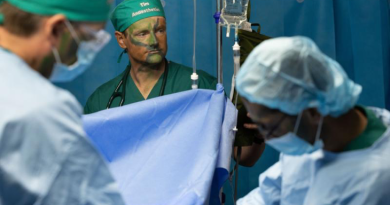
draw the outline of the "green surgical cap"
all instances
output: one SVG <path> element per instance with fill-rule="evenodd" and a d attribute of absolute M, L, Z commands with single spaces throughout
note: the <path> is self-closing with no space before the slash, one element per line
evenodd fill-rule
<path fill-rule="evenodd" d="M 5 0 L 14 6 L 24 11 L 35 14 L 39 15 L 48 16 L 58 14 L 62 14 L 66 16 L 69 20 L 73 21 L 77 21 L 98 22 L 106 21 L 109 17 L 110 8 L 112 0 Z"/>
<path fill-rule="evenodd" d="M 129 27 L 136 22 L 143 19 L 150 17 L 156 16 L 160 16 L 165 18 L 164 10 L 160 0 L 125 0 L 116 7 L 111 17 L 111 21 L 117 31 L 123 32 Z"/>

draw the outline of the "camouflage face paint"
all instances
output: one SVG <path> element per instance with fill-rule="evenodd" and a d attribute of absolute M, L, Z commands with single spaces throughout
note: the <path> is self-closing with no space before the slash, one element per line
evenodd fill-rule
<path fill-rule="evenodd" d="M 62 63 L 68 65 L 70 65 L 77 61 L 77 57 L 76 53 L 77 53 L 78 46 L 76 42 L 70 34 L 69 32 L 64 32 L 61 37 L 60 42 L 58 49 Z M 51 54 L 44 58 L 39 67 L 39 71 L 42 75 L 46 77 L 50 77 L 55 61 L 54 55 L 51 52 Z"/>
<path fill-rule="evenodd" d="M 129 45 L 128 53 L 131 58 L 145 64 L 156 64 L 161 63 L 164 59 L 167 52 L 165 19 L 158 17 L 149 17 L 151 18 L 144 19 L 136 23 L 129 27 L 127 31 L 128 35 Z"/>
<path fill-rule="evenodd" d="M 75 40 L 70 34 L 71 33 L 65 32 L 67 33 L 64 33 L 60 43 L 60 45 L 58 49 L 61 57 L 62 63 L 67 64 L 65 65 L 70 65 L 77 61 L 77 53 L 78 45 Z"/>

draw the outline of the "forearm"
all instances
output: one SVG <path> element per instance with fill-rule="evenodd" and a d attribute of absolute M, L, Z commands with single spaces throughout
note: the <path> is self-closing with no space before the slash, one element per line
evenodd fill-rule
<path fill-rule="evenodd" d="M 261 156 L 265 148 L 265 143 L 260 144 L 254 143 L 253 142 L 252 146 L 247 146 L 241 147 L 241 155 L 239 163 L 243 166 L 250 167 L 254 166 L 254 165 L 258 160 Z M 237 160 L 237 155 L 238 147 L 234 147 L 234 159 Z"/>

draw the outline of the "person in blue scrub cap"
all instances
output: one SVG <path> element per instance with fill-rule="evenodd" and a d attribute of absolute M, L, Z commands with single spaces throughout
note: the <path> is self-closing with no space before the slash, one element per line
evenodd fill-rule
<path fill-rule="evenodd" d="M 121 205 L 125 204 L 115 182 L 105 161 L 88 140 L 82 126 L 81 116 L 82 108 L 75 98 L 68 92 L 54 86 L 48 79 L 66 81 L 71 80 L 86 69 L 93 59 L 96 53 L 107 43 L 108 35 L 103 29 L 108 18 L 111 5 L 111 1 L 103 0 L 4 0 L 0 0 L 0 162 L 0 204 L 9 205 L 82 205 Z"/>
<path fill-rule="evenodd" d="M 278 204 L 286 204 L 323 205 L 327 204 L 360 205 L 381 205 L 390 204 L 390 164 L 387 158 L 390 153 L 390 113 L 386 110 L 357 105 L 358 98 L 362 90 L 361 86 L 350 80 L 340 65 L 322 53 L 311 39 L 303 37 L 284 37 L 266 41 L 257 47 L 250 55 L 237 76 L 236 87 L 252 119 L 257 125 L 267 144 L 281 152 L 280 161 L 259 176 L 259 186 L 237 202 L 239 205 Z"/>

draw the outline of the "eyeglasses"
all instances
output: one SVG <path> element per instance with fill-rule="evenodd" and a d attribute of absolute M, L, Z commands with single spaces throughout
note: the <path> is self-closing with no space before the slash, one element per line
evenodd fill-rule
<path fill-rule="evenodd" d="M 87 25 L 83 24 L 78 24 L 76 25 L 77 27 L 81 32 L 81 39 L 79 36 L 72 25 L 69 21 L 65 21 L 65 24 L 70 32 L 72 36 L 78 45 L 82 42 L 80 41 L 90 41 L 97 40 L 98 38 L 98 34 L 100 30 L 98 31 L 92 28 Z"/>
<path fill-rule="evenodd" d="M 270 129 L 260 126 L 258 128 L 259 132 L 264 136 L 264 139 L 269 139 L 272 134 L 273 136 L 274 131 L 278 129 L 284 120 L 287 116 L 288 115 L 283 114 L 283 116 L 278 120 L 276 124 L 271 127 Z"/>
<path fill-rule="evenodd" d="M 98 34 L 100 30 L 97 30 L 92 28 L 87 25 L 84 25 L 84 24 L 80 26 L 80 29 L 83 35 L 83 38 L 81 38 L 85 41 L 91 41 L 99 39 L 98 36 Z"/>

